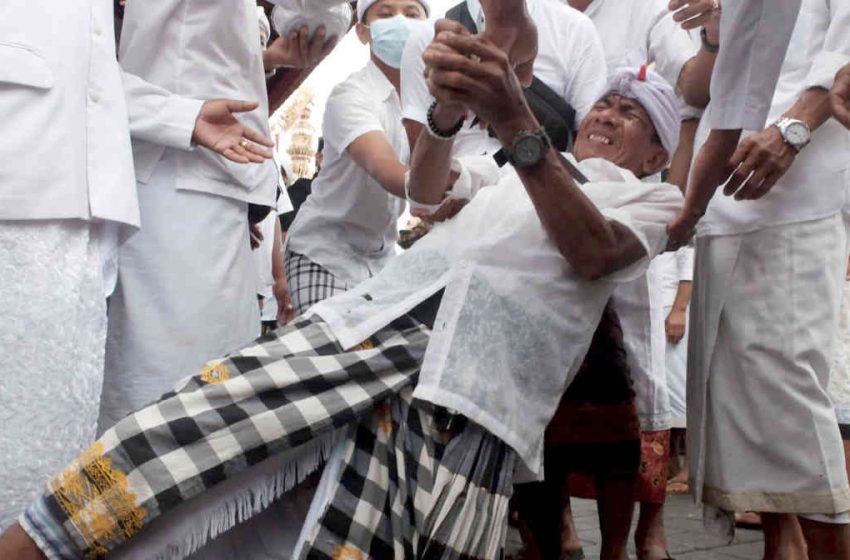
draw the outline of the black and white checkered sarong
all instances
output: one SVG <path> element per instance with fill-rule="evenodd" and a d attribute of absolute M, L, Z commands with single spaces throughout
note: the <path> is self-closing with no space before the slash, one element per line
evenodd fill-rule
<path fill-rule="evenodd" d="M 191 377 L 161 399 L 122 420 L 48 484 L 47 492 L 21 518 L 23 527 L 52 558 L 102 558 L 121 544 L 132 547 L 134 538 L 155 519 L 168 524 L 168 515 L 202 494 L 246 481 L 271 458 L 282 458 L 280 493 L 286 492 L 309 472 L 304 465 L 315 463 L 320 445 L 344 436 L 345 456 L 342 474 L 304 552 L 306 558 L 498 558 L 501 553 L 515 456 L 503 443 L 476 425 L 459 421 L 447 429 L 437 429 L 428 408 L 409 401 L 430 334 L 428 327 L 408 317 L 400 318 L 354 349 L 341 348 L 324 322 L 316 317 L 301 319 L 225 359 L 210 362 L 199 375 Z M 255 503 L 237 517 L 242 521 L 266 507 Z M 204 537 L 194 536 L 188 554 L 203 544 Z M 173 543 L 187 542 L 182 535 L 176 535 Z"/>
<path fill-rule="evenodd" d="M 336 277 L 323 267 L 301 254 L 287 249 L 284 256 L 285 270 L 290 290 L 291 301 L 297 314 L 303 314 L 315 304 L 347 290 L 351 287 L 348 283 Z"/>
<path fill-rule="evenodd" d="M 353 426 L 345 444 L 340 476 L 333 481 L 319 522 L 310 529 L 300 560 L 349 559 L 375 559 L 494 560 L 503 556 L 516 455 L 506 444 L 479 426 L 457 416 L 450 417 L 450 424 L 434 412 L 430 404 L 411 400 L 412 387 L 407 387 L 398 396 L 376 408 L 373 414 Z"/>

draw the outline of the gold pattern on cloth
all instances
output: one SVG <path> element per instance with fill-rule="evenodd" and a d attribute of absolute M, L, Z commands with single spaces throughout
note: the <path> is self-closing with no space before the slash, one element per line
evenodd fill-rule
<path fill-rule="evenodd" d="M 124 473 L 113 467 L 111 459 L 103 455 L 104 445 L 98 440 L 48 484 L 54 497 L 87 545 L 87 558 L 102 558 L 109 552 L 108 545 L 130 538 L 141 529 L 147 513 L 145 509 L 136 505 L 136 495 L 128 491 L 128 480 Z"/>
<path fill-rule="evenodd" d="M 375 348 L 375 343 L 370 339 L 368 339 L 363 342 L 350 350 L 353 352 L 371 350 Z"/>
<path fill-rule="evenodd" d="M 226 365 L 220 363 L 218 364 L 212 364 L 205 367 L 200 374 L 200 379 L 205 382 L 211 384 L 218 384 L 226 382 L 230 379 L 230 371 Z"/>
<path fill-rule="evenodd" d="M 355 547 L 346 545 L 340 545 L 335 548 L 333 555 L 333 560 L 363 560 L 363 555 L 361 551 Z"/>
<path fill-rule="evenodd" d="M 391 405 L 388 401 L 375 406 L 375 413 L 378 417 L 378 425 L 383 432 L 387 434 L 391 434 L 393 430 L 393 423 Z"/>

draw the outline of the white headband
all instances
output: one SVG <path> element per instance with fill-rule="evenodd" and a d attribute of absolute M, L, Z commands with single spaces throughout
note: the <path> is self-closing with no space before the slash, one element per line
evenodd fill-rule
<path fill-rule="evenodd" d="M 362 22 L 365 15 L 369 8 L 379 0 L 359 0 L 357 3 L 357 18 L 359 22 Z M 430 6 L 428 0 L 418 0 L 420 4 L 425 8 L 426 14 L 430 16 Z"/>
<path fill-rule="evenodd" d="M 671 159 L 678 146 L 681 122 L 679 103 L 674 91 L 667 81 L 656 72 L 643 65 L 637 70 L 630 68 L 619 68 L 609 79 L 603 97 L 613 93 L 621 96 L 637 100 L 649 114 L 662 145 Z"/>

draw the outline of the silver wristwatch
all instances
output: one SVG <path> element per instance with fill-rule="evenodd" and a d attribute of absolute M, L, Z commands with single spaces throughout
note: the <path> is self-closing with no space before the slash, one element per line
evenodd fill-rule
<path fill-rule="evenodd" d="M 781 117 L 774 124 L 779 130 L 785 142 L 793 148 L 796 152 L 800 152 L 811 140 L 811 131 L 807 124 L 803 121 L 786 117 Z"/>

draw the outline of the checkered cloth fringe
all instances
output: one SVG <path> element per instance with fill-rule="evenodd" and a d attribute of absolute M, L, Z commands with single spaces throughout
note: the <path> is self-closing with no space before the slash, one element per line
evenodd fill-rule
<path fill-rule="evenodd" d="M 341 280 L 332 274 L 328 270 L 301 254 L 293 252 L 287 249 L 285 253 L 285 271 L 290 290 L 292 304 L 297 314 L 304 314 L 315 304 L 347 290 L 351 287 L 347 282 Z"/>
<path fill-rule="evenodd" d="M 24 529 L 51 558 L 101 558 L 135 535 L 154 520 L 225 481 L 251 480 L 249 475 L 267 459 L 285 457 L 287 462 L 264 483 L 269 491 L 232 497 L 198 534 L 190 535 L 161 558 L 184 557 L 201 547 L 208 539 L 257 513 L 316 469 L 328 455 L 340 431 L 364 417 L 369 417 L 375 407 L 413 385 L 430 335 L 427 327 L 404 316 L 353 350 L 344 350 L 335 341 L 326 324 L 317 318 L 303 318 L 225 359 L 208 363 L 200 374 L 190 378 L 156 402 L 126 417 L 48 484 L 48 492 L 20 518 Z"/>
<path fill-rule="evenodd" d="M 448 429 L 435 419 L 427 403 L 411 402 L 412 388 L 408 386 L 398 397 L 376 408 L 372 415 L 351 428 L 352 433 L 344 443 L 344 457 L 339 478 L 333 482 L 318 524 L 312 528 L 300 556 L 300 560 L 371 559 L 495 560 L 503 556 L 516 455 L 506 444 L 479 426 L 456 416 Z"/>

